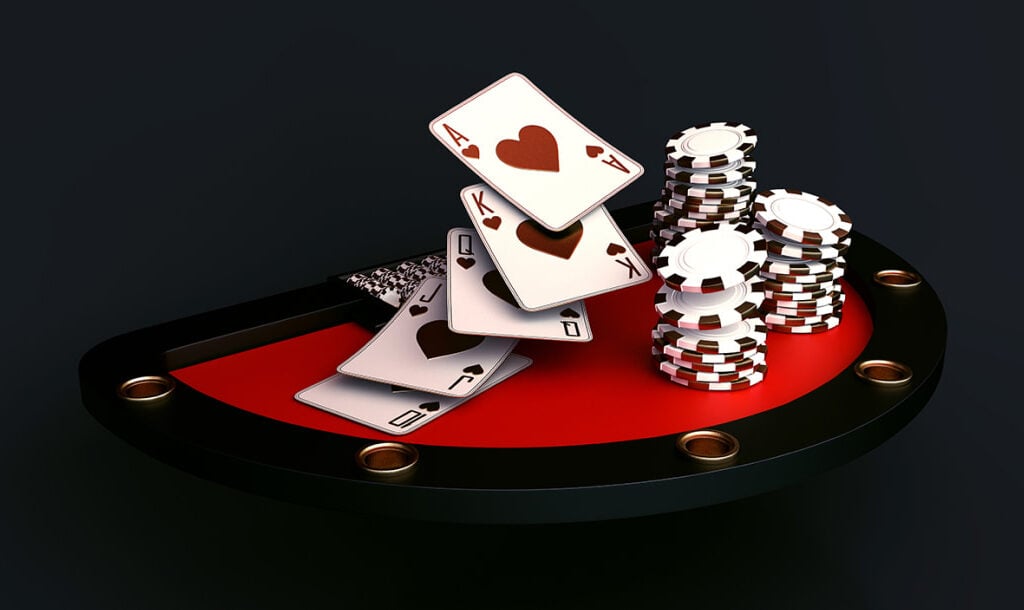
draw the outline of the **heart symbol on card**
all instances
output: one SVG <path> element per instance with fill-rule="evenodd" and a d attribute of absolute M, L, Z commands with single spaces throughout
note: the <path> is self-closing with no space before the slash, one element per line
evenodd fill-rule
<path fill-rule="evenodd" d="M 471 258 L 464 257 L 460 257 L 455 260 L 462 268 L 467 269 L 471 268 L 475 263 L 475 259 Z"/>
<path fill-rule="evenodd" d="M 483 367 L 479 364 L 475 364 L 464 368 L 462 372 L 475 375 L 481 375 L 484 371 Z"/>
<path fill-rule="evenodd" d="M 599 155 L 605 151 L 602 147 L 593 145 L 586 146 L 586 155 L 591 158 L 595 158 Z"/>
<path fill-rule="evenodd" d="M 535 250 L 565 259 L 570 259 L 583 234 L 583 226 L 581 222 L 577 221 L 564 230 L 556 232 L 548 230 L 532 219 L 521 222 L 516 230 L 516 236 L 523 244 Z"/>
<path fill-rule="evenodd" d="M 496 153 L 499 159 L 506 164 L 515 168 L 555 172 L 559 172 L 558 148 L 556 138 L 546 129 L 536 125 L 527 125 L 520 129 L 518 134 L 519 140 L 509 139 L 500 141 L 496 147 Z"/>
<path fill-rule="evenodd" d="M 497 216 L 492 216 L 494 217 L 485 218 L 482 222 L 483 225 L 491 229 L 497 230 L 501 224 L 501 218 Z"/>
<path fill-rule="evenodd" d="M 626 252 L 626 249 L 621 245 L 613 243 L 609 243 L 608 247 L 606 249 L 606 253 L 611 256 L 614 256 Z"/>
<path fill-rule="evenodd" d="M 416 316 L 427 312 L 429 308 L 416 304 L 409 307 L 409 312 L 412 316 Z"/>
<path fill-rule="evenodd" d="M 579 318 L 580 314 L 574 310 L 570 308 L 566 308 L 560 312 L 560 316 L 564 317 L 573 318 Z"/>
<path fill-rule="evenodd" d="M 429 412 L 433 412 L 439 410 L 440 406 L 439 401 L 432 401 L 430 402 L 423 403 L 419 405 L 419 408 Z"/>
<path fill-rule="evenodd" d="M 491 270 L 482 276 L 482 282 L 486 289 L 493 294 L 518 309 L 520 308 L 510 290 L 497 270 Z"/>
<path fill-rule="evenodd" d="M 473 348 L 481 344 L 484 340 L 484 336 L 459 334 L 449 330 L 447 319 L 427 322 L 417 330 L 416 340 L 421 350 L 428 359 L 459 353 Z"/>
<path fill-rule="evenodd" d="M 477 145 L 473 144 L 461 150 L 461 154 L 466 157 L 475 159 L 479 159 L 480 155 L 480 151 Z"/>

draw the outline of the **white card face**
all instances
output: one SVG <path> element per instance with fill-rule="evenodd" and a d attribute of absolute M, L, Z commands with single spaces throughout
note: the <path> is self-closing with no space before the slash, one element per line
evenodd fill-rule
<path fill-rule="evenodd" d="M 446 147 L 499 193 L 547 229 L 558 231 L 570 225 L 642 175 L 643 167 L 594 134 L 557 105 L 521 74 L 511 73 L 430 122 L 430 130 Z"/>
<path fill-rule="evenodd" d="M 437 395 L 343 375 L 337 374 L 297 393 L 294 397 L 301 402 L 393 435 L 404 435 L 425 425 L 470 399 Z M 507 358 L 479 388 L 475 396 L 502 382 L 528 367 L 532 363 L 531 359 L 511 353 Z"/>
<path fill-rule="evenodd" d="M 529 311 L 543 310 L 648 281 L 653 275 L 602 205 L 557 235 L 547 231 L 486 185 L 480 184 L 462 189 L 461 197 L 491 258 L 522 308 Z"/>
<path fill-rule="evenodd" d="M 593 338 L 583 301 L 575 301 L 562 307 L 533 312 L 522 309 L 489 256 L 476 231 L 466 228 L 456 228 L 449 231 L 447 249 L 449 327 L 456 332 L 474 334 L 566 341 L 588 341 Z"/>
<path fill-rule="evenodd" d="M 346 375 L 447 396 L 465 397 L 475 393 L 478 389 L 510 353 L 518 340 L 512 338 L 479 336 L 454 333 L 448 326 L 446 280 L 432 277 L 426 279 L 397 313 L 362 349 L 339 366 L 337 371 Z"/>

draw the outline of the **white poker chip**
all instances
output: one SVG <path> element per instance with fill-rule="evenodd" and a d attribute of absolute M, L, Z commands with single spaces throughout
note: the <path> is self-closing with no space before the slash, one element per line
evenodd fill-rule
<path fill-rule="evenodd" d="M 677 366 L 697 372 L 718 373 L 749 373 L 758 365 L 766 363 L 766 353 L 755 351 L 752 357 L 729 362 L 713 363 L 696 362 L 674 358 L 665 353 L 658 343 L 654 343 L 651 348 L 652 354 L 656 359 L 665 358 Z"/>
<path fill-rule="evenodd" d="M 723 166 L 741 160 L 754 149 L 757 143 L 757 135 L 752 129 L 740 123 L 728 122 L 714 122 L 694 126 L 675 134 L 667 141 L 665 151 L 668 159 L 682 167 L 703 168 L 711 168 Z"/>
<path fill-rule="evenodd" d="M 667 286 L 662 286 L 654 297 L 655 308 L 662 321 L 677 327 L 695 329 L 714 329 L 733 324 L 745 319 L 759 316 L 760 312 L 759 308 L 764 298 L 763 289 L 760 283 L 746 281 L 721 291 L 706 293 L 677 291 Z"/>
<path fill-rule="evenodd" d="M 700 168 L 681 166 L 669 157 L 666 157 L 666 161 L 663 164 L 663 168 L 667 170 L 672 168 L 683 169 L 686 171 L 694 173 L 721 173 L 739 169 L 745 163 L 752 162 L 750 158 L 746 157 L 730 163 L 712 168 Z"/>
<path fill-rule="evenodd" d="M 740 377 L 751 374 L 757 366 L 766 364 L 766 356 L 761 353 L 757 353 L 753 359 L 746 359 L 731 363 L 713 364 L 693 363 L 669 358 L 669 361 L 684 368 L 689 368 L 693 370 L 701 372 L 724 373 L 737 373 Z"/>
<path fill-rule="evenodd" d="M 832 293 L 826 290 L 818 290 L 811 292 L 776 292 L 771 290 L 765 289 L 765 300 L 770 301 L 779 301 L 783 302 L 790 301 L 814 301 L 818 302 L 824 299 L 829 299 L 833 298 Z"/>
<path fill-rule="evenodd" d="M 835 246 L 807 247 L 801 247 L 784 243 L 770 239 L 766 237 L 767 249 L 769 253 L 773 253 L 789 257 L 815 261 L 820 260 L 830 260 L 845 256 L 850 246 L 850 242 L 841 243 Z"/>
<path fill-rule="evenodd" d="M 800 326 L 808 326 L 821 323 L 832 317 L 832 313 L 815 316 L 789 316 L 777 313 L 766 313 L 763 318 L 766 325 L 779 326 L 789 326 L 793 327 Z"/>
<path fill-rule="evenodd" d="M 762 317 L 771 314 L 782 316 L 786 318 L 819 318 L 823 319 L 837 314 L 841 314 L 843 305 L 839 305 L 822 307 L 823 308 L 807 309 L 803 310 L 778 307 L 770 308 L 762 308 Z"/>
<path fill-rule="evenodd" d="M 762 279 L 764 289 L 777 293 L 783 292 L 788 293 L 811 293 L 824 290 L 830 293 L 836 286 L 835 282 L 807 283 L 781 282 L 768 279 Z"/>
<path fill-rule="evenodd" d="M 774 313 L 791 317 L 810 317 L 827 315 L 841 311 L 845 302 L 845 295 L 841 294 L 831 297 L 826 297 L 826 304 L 807 307 L 800 307 L 807 303 L 814 305 L 815 301 L 782 302 L 776 301 L 763 301 L 760 310 L 762 314 Z"/>
<path fill-rule="evenodd" d="M 710 372 L 698 371 L 673 363 L 671 359 L 663 354 L 656 354 L 655 352 L 654 357 L 661 372 L 672 376 L 694 382 L 702 382 L 713 383 L 739 380 L 744 375 L 745 371 L 732 371 Z"/>
<path fill-rule="evenodd" d="M 678 200 L 667 197 L 663 197 L 654 203 L 655 210 L 659 209 L 675 213 L 695 212 L 712 213 L 745 212 L 749 210 L 750 204 L 749 199 L 741 200 L 731 203 L 688 203 L 684 200 Z M 708 201 L 722 201 L 720 200 L 705 200 Z"/>
<path fill-rule="evenodd" d="M 735 391 L 747 389 L 763 381 L 767 371 L 767 365 L 758 365 L 752 372 L 733 381 L 719 382 L 710 382 L 692 381 L 683 378 L 670 375 L 665 375 L 669 380 L 673 382 L 691 389 L 696 389 L 706 391 Z"/>
<path fill-rule="evenodd" d="M 686 211 L 675 210 L 670 208 L 670 210 L 656 209 L 654 212 L 654 219 L 666 225 L 673 225 L 682 220 L 725 221 L 737 221 L 743 219 L 746 214 L 746 209 L 729 212 L 699 212 L 686 210 Z"/>
<path fill-rule="evenodd" d="M 723 216 L 728 215 L 729 218 L 738 218 L 747 214 L 748 208 L 744 206 L 733 209 L 729 207 L 724 207 L 719 209 L 708 207 L 702 209 L 693 207 L 679 208 L 664 204 L 660 202 L 656 202 L 653 206 L 653 218 L 669 224 L 681 218 L 689 218 L 694 214 L 702 214 L 712 216 Z"/>
<path fill-rule="evenodd" d="M 729 205 L 734 206 L 741 204 L 749 207 L 752 201 L 751 195 L 747 195 L 742 197 L 730 198 L 720 198 L 714 199 L 698 197 L 692 197 L 676 194 L 667 189 L 661 188 L 659 202 L 676 208 L 698 206 L 716 206 Z"/>
<path fill-rule="evenodd" d="M 753 181 L 742 181 L 720 185 L 706 186 L 694 186 L 688 183 L 671 180 L 666 180 L 665 185 L 662 191 L 663 196 L 679 198 L 716 199 L 737 199 L 743 197 L 749 198 L 757 187 L 757 183 Z"/>
<path fill-rule="evenodd" d="M 837 205 L 830 201 L 813 194 L 791 189 L 777 189 L 760 192 L 756 195 L 752 207 L 753 216 L 770 231 L 784 238 L 798 243 L 810 245 L 828 245 L 837 244 L 847 237 L 852 229 L 852 220 Z"/>
<path fill-rule="evenodd" d="M 767 341 L 767 329 L 759 318 L 744 319 L 732 325 L 718 329 L 699 330 L 691 329 L 684 329 L 661 323 L 656 325 L 652 333 L 652 338 L 660 338 L 666 343 L 682 349 L 703 353 L 716 354 L 728 354 L 751 350 Z"/>
<path fill-rule="evenodd" d="M 761 232 L 766 240 L 768 252 L 777 256 L 813 261 L 837 259 L 845 256 L 853 240 L 849 236 L 836 244 L 825 246 L 815 246 L 799 244 L 788 240 L 769 231 L 761 224 L 755 221 L 750 225 Z"/>
<path fill-rule="evenodd" d="M 738 183 L 749 179 L 756 167 L 756 162 L 748 160 L 740 163 L 736 169 L 717 168 L 707 171 L 675 166 L 667 167 L 665 172 L 666 180 L 677 181 L 694 185 L 715 185 L 731 183 Z"/>
<path fill-rule="evenodd" d="M 766 272 L 785 275 L 807 275 L 824 273 L 832 270 L 840 263 L 845 266 L 845 259 L 838 259 L 819 261 L 809 261 L 779 256 L 769 252 L 766 262 L 762 267 L 762 273 Z"/>
<path fill-rule="evenodd" d="M 738 220 L 748 216 L 746 208 L 729 212 L 711 212 L 683 211 L 675 215 L 675 218 L 687 218 L 695 220 L 730 221 Z"/>
<path fill-rule="evenodd" d="M 845 303 L 846 295 L 839 290 L 818 299 L 804 300 L 799 301 L 770 299 L 766 297 L 763 301 L 761 307 L 762 311 L 792 310 L 797 311 L 814 311 L 830 307 L 840 307 Z"/>
<path fill-rule="evenodd" d="M 769 330 L 776 332 L 791 334 L 815 334 L 834 329 L 840 324 L 841 319 L 841 315 L 834 315 L 818 323 L 802 326 L 787 326 L 771 324 L 766 324 Z"/>
<path fill-rule="evenodd" d="M 765 279 L 780 282 L 805 284 L 833 282 L 843 277 L 845 270 L 845 265 L 841 266 L 837 264 L 827 271 L 819 273 L 802 275 L 798 274 L 791 274 L 775 273 L 763 270 L 763 265 L 760 273 L 761 277 Z"/>
<path fill-rule="evenodd" d="M 657 260 L 657 273 L 670 288 L 686 292 L 716 292 L 742 283 L 757 275 L 767 256 L 764 240 L 758 232 L 742 224 L 723 223 L 698 227 L 672 240 L 662 250 Z"/>
<path fill-rule="evenodd" d="M 749 184 L 746 180 L 739 180 L 715 184 L 698 184 L 677 180 L 671 179 L 666 176 L 664 192 L 670 192 L 688 196 L 703 198 L 721 198 L 723 197 L 709 196 L 703 192 L 708 190 L 733 189 Z M 756 189 L 752 189 L 752 193 L 748 193 L 748 195 L 756 193 Z M 693 193 L 684 192 L 692 189 Z"/>
<path fill-rule="evenodd" d="M 655 329 L 652 333 L 652 344 L 678 363 L 685 362 L 704 364 L 720 364 L 733 363 L 744 360 L 762 357 L 767 354 L 767 346 L 762 344 L 745 351 L 729 353 L 703 353 L 678 347 L 665 341 Z"/>

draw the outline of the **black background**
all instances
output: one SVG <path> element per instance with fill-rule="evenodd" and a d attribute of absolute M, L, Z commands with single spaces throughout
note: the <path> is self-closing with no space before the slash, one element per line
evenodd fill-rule
<path fill-rule="evenodd" d="M 150 608 L 368 607 L 610 608 L 697 605 L 797 608 L 994 608 L 1018 596 L 1022 511 L 1019 442 L 1024 426 L 1017 387 L 1022 338 L 1013 295 L 1019 291 L 1018 101 L 1009 97 L 1020 49 L 1015 21 L 978 3 L 746 3 L 550 2 L 533 3 L 387 3 L 215 7 L 44 5 L 6 17 L 4 95 L 3 250 L 4 274 L 0 474 L 0 593 L 7 607 Z M 794 486 L 729 504 L 675 514 L 603 523 L 520 527 L 438 525 L 336 513 L 253 496 L 176 471 L 126 445 L 92 420 L 78 398 L 76 362 L 90 346 L 122 332 L 321 281 L 330 274 L 442 247 L 446 229 L 468 223 L 456 194 L 476 178 L 428 133 L 430 119 L 511 70 L 522 72 L 589 127 L 643 164 L 649 172 L 607 204 L 611 209 L 655 198 L 664 139 L 679 129 L 704 121 L 737 120 L 756 128 L 759 186 L 800 188 L 833 199 L 853 217 L 856 227 L 912 262 L 941 295 L 950 324 L 946 370 L 935 397 L 906 429 L 865 457 Z"/>

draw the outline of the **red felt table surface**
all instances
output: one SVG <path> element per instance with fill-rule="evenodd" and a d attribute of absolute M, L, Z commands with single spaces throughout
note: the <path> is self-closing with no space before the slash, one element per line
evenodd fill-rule
<path fill-rule="evenodd" d="M 767 373 L 763 382 L 748 389 L 731 392 L 698 391 L 672 383 L 660 373 L 651 357 L 651 329 L 658 319 L 652 301 L 662 281 L 656 277 L 647 283 L 585 300 L 595 339 L 586 343 L 522 340 L 513 351 L 534 360 L 529 368 L 410 434 L 394 437 L 296 401 L 293 394 L 335 373 L 337 367 L 373 336 L 352 322 L 172 371 L 177 380 L 223 403 L 280 421 L 324 431 L 375 440 L 394 440 L 423 445 L 478 447 L 534 447 L 583 445 L 648 438 L 714 426 L 771 409 L 813 391 L 846 368 L 862 351 L 872 332 L 871 318 L 862 299 L 845 281 L 842 286 L 847 295 L 841 324 L 834 330 L 812 335 L 768 334 Z"/>

